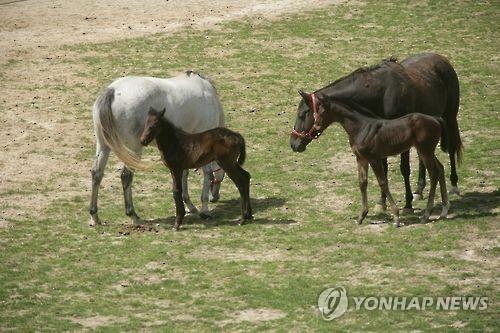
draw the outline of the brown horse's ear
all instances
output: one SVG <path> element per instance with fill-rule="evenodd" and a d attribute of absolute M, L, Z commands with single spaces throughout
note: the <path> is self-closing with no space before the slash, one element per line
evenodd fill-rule
<path fill-rule="evenodd" d="M 297 91 L 299 92 L 299 93 L 306 103 L 308 105 L 310 104 L 311 98 L 310 94 L 307 93 L 302 90 Z"/>

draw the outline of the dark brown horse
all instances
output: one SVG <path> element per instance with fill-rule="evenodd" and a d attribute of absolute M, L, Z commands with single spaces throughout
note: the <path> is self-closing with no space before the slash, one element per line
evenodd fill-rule
<path fill-rule="evenodd" d="M 459 108 L 459 84 L 457 76 L 452 66 L 446 58 L 437 54 L 425 53 L 412 56 L 399 63 L 394 58 L 384 61 L 380 64 L 366 69 L 359 69 L 327 86 L 315 92 L 335 99 L 355 109 L 359 106 L 370 110 L 376 115 L 382 118 L 389 119 L 397 118 L 409 113 L 417 112 L 443 118 L 447 136 L 441 141 L 441 149 L 449 153 L 451 172 L 450 178 L 452 186 L 451 193 L 459 193 L 457 185 L 458 179 L 455 162 L 457 157 L 460 162 L 462 150 L 462 145 L 457 120 L 457 115 Z M 304 151 L 306 146 L 313 138 L 308 133 L 314 120 L 311 110 L 312 104 L 309 94 L 301 93 L 302 99 L 299 105 L 295 125 L 290 138 L 291 148 L 298 153 Z M 400 168 L 404 178 L 406 193 L 406 199 L 405 210 L 412 211 L 412 205 L 413 195 L 411 190 L 410 177 L 409 150 L 401 153 L 401 164 Z M 420 160 L 418 187 L 415 194 L 421 197 L 425 184 L 425 164 Z M 379 205 L 385 209 L 385 195 L 382 193 Z M 384 169 L 387 174 L 387 160 L 384 158 Z"/>
<path fill-rule="evenodd" d="M 350 107 L 334 99 L 313 93 L 310 97 L 313 105 L 314 122 L 308 134 L 315 139 L 332 123 L 338 121 L 347 133 L 352 150 L 356 157 L 358 169 L 359 184 L 362 196 L 362 208 L 357 221 L 360 225 L 368 212 L 367 187 L 367 178 L 368 164 L 372 167 L 382 191 L 389 201 L 396 225 L 399 226 L 399 211 L 389 189 L 387 175 L 384 170 L 383 159 L 403 152 L 415 147 L 429 173 L 431 184 L 427 206 L 421 219 L 423 223 L 428 220 L 433 206 L 436 187 L 438 180 L 440 185 L 442 204 L 441 217 L 446 217 L 449 206 L 443 167 L 435 155 L 435 149 L 441 138 L 446 135 L 439 120 L 431 116 L 419 113 L 411 113 L 396 119 L 389 120 L 373 118 L 372 112 L 363 108 L 354 111 Z"/>
<path fill-rule="evenodd" d="M 217 162 L 237 186 L 241 197 L 242 219 L 241 223 L 252 218 L 249 193 L 250 174 L 242 168 L 246 156 L 245 141 L 241 135 L 228 129 L 221 127 L 196 134 L 189 134 L 176 127 L 163 116 L 165 109 L 160 111 L 150 108 L 140 140 L 141 144 L 145 146 L 155 139 L 163 161 L 170 170 L 173 180 L 173 192 L 176 208 L 176 219 L 173 229 L 178 231 L 185 215 L 185 210 L 182 198 L 182 170 L 201 167 L 213 161 Z"/>

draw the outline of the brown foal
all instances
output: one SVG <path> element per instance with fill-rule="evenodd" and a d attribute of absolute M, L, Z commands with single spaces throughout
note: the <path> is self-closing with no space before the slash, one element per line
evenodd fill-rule
<path fill-rule="evenodd" d="M 141 144 L 145 146 L 155 139 L 163 161 L 170 170 L 173 180 L 173 192 L 176 208 L 176 219 L 173 229 L 178 231 L 185 215 L 185 210 L 182 198 L 182 173 L 184 169 L 198 168 L 215 160 L 233 181 L 238 189 L 241 197 L 242 223 L 252 218 L 249 193 L 250 181 L 250 174 L 240 166 L 245 162 L 245 141 L 241 135 L 228 129 L 220 127 L 196 134 L 189 134 L 176 127 L 163 117 L 165 110 L 160 111 L 150 108 L 140 140 Z"/>
<path fill-rule="evenodd" d="M 386 195 L 390 203 L 395 223 L 399 227 L 399 211 L 389 190 L 387 177 L 384 171 L 383 158 L 399 154 L 415 147 L 419 155 L 429 172 L 431 184 L 427 205 L 420 222 L 425 222 L 429 219 L 433 206 L 436 187 L 438 180 L 440 185 L 442 204 L 441 218 L 446 218 L 449 208 L 449 203 L 446 188 L 443 166 L 435 155 L 435 149 L 441 138 L 445 133 L 440 121 L 434 117 L 418 113 L 411 113 L 396 119 L 390 120 L 370 117 L 371 113 L 367 109 L 355 110 L 339 101 L 314 93 L 310 95 L 311 102 L 314 121 L 312 126 L 307 135 L 312 138 L 317 138 L 332 122 L 338 122 L 344 128 L 348 135 L 351 148 L 357 159 L 359 183 L 362 197 L 362 209 L 356 222 L 360 225 L 368 212 L 367 189 L 367 176 L 368 164 L 372 167 L 381 189 Z M 368 116 L 361 114 L 365 112 Z"/>

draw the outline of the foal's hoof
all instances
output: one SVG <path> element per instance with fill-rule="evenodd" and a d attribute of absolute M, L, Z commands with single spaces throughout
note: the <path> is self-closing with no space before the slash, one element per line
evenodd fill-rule
<path fill-rule="evenodd" d="M 207 212 L 201 212 L 199 215 L 200 218 L 206 220 L 208 219 L 212 219 L 213 218 L 211 214 Z"/>
<path fill-rule="evenodd" d="M 407 207 L 403 208 L 402 213 L 402 215 L 409 215 L 414 213 L 414 209 L 412 208 L 405 208 Z"/>
<path fill-rule="evenodd" d="M 423 195 L 419 193 L 414 193 L 413 196 L 413 201 L 418 201 L 423 199 Z"/>
<path fill-rule="evenodd" d="M 172 228 L 172 230 L 176 232 L 180 231 L 180 226 L 178 225 L 174 225 Z"/>
<path fill-rule="evenodd" d="M 215 203 L 219 201 L 220 196 L 218 195 L 214 196 L 210 195 L 209 200 L 211 203 Z"/>
<path fill-rule="evenodd" d="M 380 213 L 381 212 L 386 211 L 387 207 L 387 205 L 385 204 L 377 203 L 375 206 L 374 210 L 376 213 Z"/>
<path fill-rule="evenodd" d="M 454 194 L 459 196 L 460 194 L 458 187 L 459 186 L 452 186 L 449 192 L 450 195 Z"/>

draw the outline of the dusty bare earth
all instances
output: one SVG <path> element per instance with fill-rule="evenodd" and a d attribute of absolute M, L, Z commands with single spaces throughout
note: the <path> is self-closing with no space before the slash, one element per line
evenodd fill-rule
<path fill-rule="evenodd" d="M 215 27 L 217 23 L 251 15 L 269 18 L 306 8 L 310 9 L 341 2 L 337 0 L 249 0 L 245 1 L 229 0 L 206 1 L 192 0 L 116 0 L 98 1 L 28 0 L 24 1 L 0 0 L 0 65 L 10 64 L 0 72 L 1 105 L 0 120 L 2 127 L 0 134 L 1 149 L 0 170 L 0 227 L 7 227 L 6 217 L 27 218 L 38 216 L 46 207 L 60 198 L 80 196 L 85 203 L 88 199 L 90 183 L 89 170 L 92 161 L 79 161 L 77 157 L 80 150 L 93 143 L 92 126 L 67 115 L 63 116 L 62 111 L 84 109 L 90 111 L 91 105 L 82 107 L 78 92 L 84 96 L 99 89 L 94 81 L 76 75 L 82 65 L 71 63 L 71 55 L 62 49 L 64 45 L 99 42 L 161 33 L 168 34 L 187 26 L 199 29 Z M 47 87 L 61 85 L 71 87 L 72 94 Z M 105 176 L 103 187 L 110 186 Z"/>

